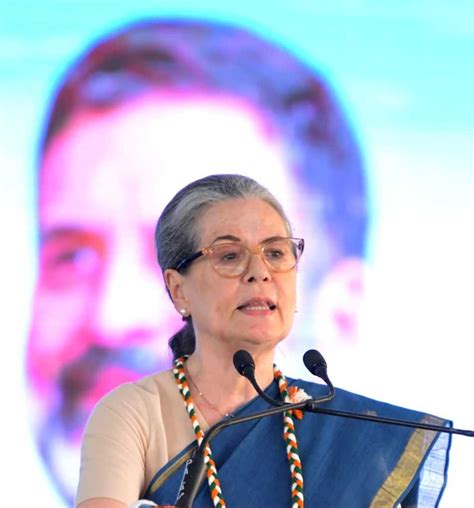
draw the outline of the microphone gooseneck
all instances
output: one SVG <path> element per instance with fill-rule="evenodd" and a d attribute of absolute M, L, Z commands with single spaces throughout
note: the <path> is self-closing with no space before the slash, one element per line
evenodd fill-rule
<path fill-rule="evenodd" d="M 248 379 L 256 391 L 258 395 L 271 405 L 278 406 L 282 406 L 286 403 L 268 397 L 258 384 L 255 378 L 255 364 L 253 358 L 249 352 L 245 350 L 238 350 L 233 356 L 233 362 L 234 366 L 239 373 L 239 374 Z"/>
<path fill-rule="evenodd" d="M 320 352 L 314 349 L 312 349 L 305 352 L 303 356 L 303 360 L 304 364 L 309 371 L 314 375 L 318 377 L 324 381 L 326 385 L 330 388 L 331 393 L 335 394 L 335 390 L 331 382 L 327 373 L 327 364 L 324 358 Z"/>

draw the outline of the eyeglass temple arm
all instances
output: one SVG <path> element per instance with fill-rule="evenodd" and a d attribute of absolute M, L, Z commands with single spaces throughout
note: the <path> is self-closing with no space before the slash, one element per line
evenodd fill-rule
<path fill-rule="evenodd" d="M 185 268 L 192 262 L 196 259 L 204 255 L 204 250 L 195 253 L 179 262 L 173 269 L 179 272 L 179 271 L 184 269 Z"/>

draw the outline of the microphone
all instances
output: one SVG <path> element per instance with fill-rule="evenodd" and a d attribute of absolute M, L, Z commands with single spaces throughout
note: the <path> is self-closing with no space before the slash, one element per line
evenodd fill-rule
<path fill-rule="evenodd" d="M 327 384 L 331 384 L 327 375 L 327 364 L 320 352 L 314 349 L 312 349 L 305 352 L 303 356 L 303 362 L 306 367 L 312 374 L 317 376 L 324 380 Z"/>
<path fill-rule="evenodd" d="M 307 369 L 314 375 L 318 377 L 323 380 L 329 389 L 329 394 L 332 395 L 329 400 L 335 397 L 336 391 L 327 373 L 327 364 L 324 358 L 320 352 L 314 349 L 312 349 L 305 352 L 303 356 L 303 362 Z M 313 411 L 317 407 L 314 402 L 309 410 Z"/>
<path fill-rule="evenodd" d="M 322 355 L 318 351 L 313 349 L 306 352 L 303 358 L 305 364 L 309 371 L 322 379 L 329 388 L 328 394 L 316 399 L 310 399 L 306 400 L 307 406 L 302 410 L 313 410 L 317 404 L 331 400 L 335 395 L 335 390 L 327 374 L 327 365 Z M 233 362 L 236 369 L 242 376 L 247 378 L 255 389 L 260 397 L 273 406 L 277 406 L 281 407 L 287 405 L 288 403 L 275 399 L 270 398 L 259 386 L 255 378 L 255 363 L 250 353 L 245 350 L 238 350 L 233 357 Z"/>
<path fill-rule="evenodd" d="M 245 377 L 250 380 L 250 379 L 254 378 L 255 364 L 253 358 L 249 352 L 245 350 L 238 350 L 233 356 L 233 362 L 234 366 L 239 373 L 241 375 Z"/>

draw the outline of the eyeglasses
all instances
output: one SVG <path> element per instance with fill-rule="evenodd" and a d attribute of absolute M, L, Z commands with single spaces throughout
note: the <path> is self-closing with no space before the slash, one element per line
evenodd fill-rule
<path fill-rule="evenodd" d="M 216 272 L 221 276 L 230 278 L 239 276 L 245 272 L 249 265 L 252 254 L 261 255 L 263 260 L 270 269 L 275 272 L 287 272 L 294 268 L 297 264 L 304 250 L 304 239 L 294 238 L 276 238 L 264 242 L 254 249 L 250 249 L 244 245 L 239 243 L 219 243 L 203 249 L 182 260 L 173 267 L 178 272 L 183 270 L 201 256 L 208 256 Z"/>

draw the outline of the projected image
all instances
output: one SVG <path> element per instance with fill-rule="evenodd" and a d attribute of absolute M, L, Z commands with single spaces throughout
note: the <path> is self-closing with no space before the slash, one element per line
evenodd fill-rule
<path fill-rule="evenodd" d="M 78 477 L 80 437 L 88 415 L 99 398 L 119 384 L 171 366 L 168 339 L 182 324 L 166 295 L 153 248 L 153 232 L 159 214 L 172 195 L 187 182 L 212 173 L 239 173 L 255 177 L 279 197 L 296 223 L 304 226 L 294 232 L 307 240 L 299 291 L 299 326 L 283 348 L 295 357 L 318 343 L 317 328 L 332 330 L 340 344 L 353 344 L 357 339 L 355 310 L 361 289 L 367 217 L 365 178 L 360 152 L 346 119 L 326 80 L 285 50 L 241 28 L 208 22 L 184 21 L 151 21 L 131 25 L 99 41 L 71 66 L 56 92 L 44 130 L 38 171 L 39 267 L 28 349 L 28 376 L 37 444 L 48 471 L 67 502 L 72 502 Z M 349 296 L 337 299 L 337 305 L 321 304 L 321 297 L 333 294 Z"/>

